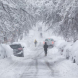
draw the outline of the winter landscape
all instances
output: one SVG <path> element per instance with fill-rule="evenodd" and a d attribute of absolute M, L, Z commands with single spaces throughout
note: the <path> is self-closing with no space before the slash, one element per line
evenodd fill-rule
<path fill-rule="evenodd" d="M 0 0 L 0 78 L 78 78 L 78 0 Z"/>

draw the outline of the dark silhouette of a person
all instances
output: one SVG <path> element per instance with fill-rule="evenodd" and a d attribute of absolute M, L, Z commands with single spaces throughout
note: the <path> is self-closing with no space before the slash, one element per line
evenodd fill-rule
<path fill-rule="evenodd" d="M 44 47 L 45 56 L 47 56 L 47 52 L 48 46 L 46 42 L 45 43 L 43 47 Z"/>

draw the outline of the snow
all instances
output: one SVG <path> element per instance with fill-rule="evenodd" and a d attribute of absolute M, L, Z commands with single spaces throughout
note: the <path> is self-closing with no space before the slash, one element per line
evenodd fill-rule
<path fill-rule="evenodd" d="M 9 5 L 11 7 L 16 8 L 17 5 L 12 1 L 11 0 L 7 1 L 9 0 L 0 0 L 1 1 L 5 4 Z"/>
<path fill-rule="evenodd" d="M 72 48 L 71 44 L 66 44 L 68 45 L 64 48 L 63 55 L 67 58 L 71 57 L 70 56 L 71 48 Z"/>
<path fill-rule="evenodd" d="M 72 51 L 74 51 L 78 50 L 78 39 L 73 45 Z"/>
<path fill-rule="evenodd" d="M 10 58 L 11 56 L 12 54 L 13 56 L 13 51 L 10 47 L 9 45 L 5 44 L 0 44 L 0 58 L 8 58 L 6 57 Z"/>
<path fill-rule="evenodd" d="M 0 0 L 0 14 L 1 18 L 0 23 L 0 34 L 0 40 L 1 38 L 0 42 L 2 43 L 3 41 L 7 43 L 7 44 L 0 44 L 0 78 L 78 78 L 78 40 L 74 43 L 65 41 L 62 37 L 55 36 L 53 32 L 55 31 L 60 35 L 65 37 L 66 38 L 70 36 L 76 38 L 77 40 L 77 35 L 76 37 L 78 27 L 73 24 L 78 22 L 73 19 L 74 18 L 75 18 L 78 12 L 77 11 L 77 0 L 36 0 Z M 16 41 L 18 40 L 18 42 L 11 43 L 14 44 L 21 44 L 24 49 L 24 57 L 17 57 L 13 55 L 13 51 L 9 45 L 8 43 L 11 42 Z M 43 41 L 47 38 L 53 38 L 55 41 L 55 46 L 52 48 L 48 49 L 48 55 L 45 57 L 43 46 Z M 37 41 L 37 45 L 35 48 L 34 42 L 35 38 Z M 18 38 L 22 36 L 24 36 L 25 37 L 21 40 L 19 39 Z M 42 30 L 38 31 L 39 26 L 40 27 L 42 27 Z M 41 38 L 40 33 L 42 33 L 42 37 Z M 73 26 L 75 26 L 75 27 L 72 31 Z M 25 35 L 21 35 L 25 33 L 27 34 Z M 72 38 L 68 38 L 71 40 L 72 40 Z M 40 21 L 44 21 L 44 23 L 42 22 Z M 29 34 L 26 33 L 30 32 L 29 33 Z M 5 37 L 6 37 L 5 39 L 3 38 Z M 47 23 L 46 25 L 44 24 Z M 65 59 L 68 58 L 70 59 Z M 41 15 L 41 19 L 40 17 Z M 10 41 L 8 42 L 6 41 Z M 30 29 L 32 30 L 29 30 Z M 63 30 L 65 31 L 62 31 Z M 72 35 L 74 36 L 71 36 Z"/>
<path fill-rule="evenodd" d="M 13 59 L 13 61 L 11 60 L 8 61 L 8 59 L 2 60 L 1 63 L 2 67 L 0 68 L 1 70 L 2 68 L 4 69 L 3 67 L 7 67 L 8 68 L 2 71 L 1 72 L 0 77 L 3 78 L 9 77 L 12 78 L 27 78 L 25 77 L 29 78 L 33 77 L 31 78 L 37 78 L 35 77 L 39 78 L 43 77 L 44 78 L 70 78 L 68 77 L 73 78 L 77 78 L 78 76 L 78 72 L 77 74 L 78 70 L 77 71 L 78 67 L 77 65 L 72 63 L 70 60 L 66 60 L 63 56 L 60 55 L 57 48 L 55 46 L 53 49 L 49 49 L 48 52 L 48 53 L 47 57 L 44 57 L 44 54 L 43 49 L 40 49 L 40 46 L 35 48 L 33 45 L 33 49 L 30 50 L 31 52 L 28 51 L 28 53 L 25 58 Z M 6 66 L 5 65 L 6 62 Z"/>
<path fill-rule="evenodd" d="M 23 39 L 13 43 L 13 44 L 17 43 L 16 44 L 20 43 L 23 47 L 24 45 L 24 57 L 17 57 L 12 54 L 12 49 L 8 46 L 10 45 L 5 44 L 1 44 L 1 47 L 2 45 L 4 49 L 5 47 L 6 53 L 8 56 L 12 56 L 10 58 L 0 59 L 0 77 L 3 78 L 78 78 L 78 67 L 76 63 L 74 64 L 70 61 L 72 60 L 66 60 L 65 57 L 60 55 L 59 48 L 63 48 L 63 46 L 66 46 L 64 50 L 66 54 L 66 49 L 70 49 L 71 44 L 73 47 L 77 46 L 77 41 L 74 45 L 70 42 L 71 43 L 68 43 L 61 38 L 59 37 L 53 36 L 49 36 L 52 34 L 49 34 L 49 35 L 45 33 L 44 37 L 42 39 L 39 35 L 39 32 L 37 30 L 38 27 L 35 28 L 32 29 L 34 30 L 30 30 L 30 33 L 25 37 Z M 43 41 L 47 36 L 51 38 L 55 39 L 56 43 L 54 48 L 50 49 L 48 49 L 48 55 L 46 57 L 44 56 L 45 54 L 44 55 L 43 43 L 42 44 Z M 37 47 L 34 46 L 34 39 L 37 39 L 38 42 Z M 1 49 L 3 50 L 0 46 L 0 52 L 2 52 Z"/>
<path fill-rule="evenodd" d="M 75 60 L 78 65 L 78 39 L 72 46 L 71 50 L 71 54 L 70 58 L 73 62 Z"/>

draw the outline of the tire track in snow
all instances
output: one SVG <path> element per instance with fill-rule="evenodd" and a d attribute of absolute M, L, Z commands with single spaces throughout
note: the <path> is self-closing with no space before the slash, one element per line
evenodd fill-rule
<path fill-rule="evenodd" d="M 27 74 L 30 69 L 32 66 L 34 60 L 32 58 L 32 61 L 28 63 L 27 68 L 26 66 L 23 72 L 20 77 L 21 78 L 23 78 L 24 75 Z M 27 73 L 26 73 L 26 72 L 27 72 Z"/>
<path fill-rule="evenodd" d="M 54 75 L 54 69 L 51 68 L 53 67 L 51 67 L 49 62 L 47 61 L 45 61 L 45 63 L 50 70 L 53 77 Z"/>
<path fill-rule="evenodd" d="M 22 64 L 21 68 L 19 68 L 20 66 L 18 61 L 10 63 L 10 65 L 6 66 L 6 69 L 1 72 L 0 77 L 3 77 L 4 75 L 7 75 L 10 72 L 14 71 L 18 69 L 20 71 L 23 70 L 24 72 L 20 74 L 17 74 L 17 77 L 19 75 L 19 78 L 22 78 L 23 74 L 25 74 L 25 71 L 29 71 L 30 68 L 32 67 L 32 65 L 35 59 L 35 68 L 36 68 L 35 76 L 38 73 L 38 60 L 37 59 L 40 55 L 42 53 L 42 49 L 40 48 L 38 49 L 38 48 L 35 49 L 39 52 L 36 52 L 36 54 L 34 55 L 34 57 L 30 58 L 32 61 L 28 63 L 28 66 L 26 68 L 24 64 Z M 24 60 L 28 60 L 25 58 Z M 41 50 L 41 53 L 40 50 Z M 23 69 L 23 68 L 25 68 Z M 21 60 L 20 60 L 21 61 Z M 24 70 L 25 69 L 25 70 Z M 7 74 L 6 73 L 7 73 Z"/>
<path fill-rule="evenodd" d="M 24 78 L 24 75 L 25 75 L 25 78 L 27 77 L 27 78 L 31 76 L 27 74 L 30 74 L 30 72 L 28 72 L 29 70 L 32 67 L 33 63 L 35 68 L 36 68 L 36 72 L 34 72 L 33 76 L 36 76 L 38 72 L 38 59 L 37 59 L 40 56 L 40 54 L 43 53 L 38 50 L 42 50 L 41 48 L 38 49 L 38 48 L 35 49 L 38 51 L 38 52 L 37 51 L 33 58 L 32 58 L 32 60 L 25 69 L 20 78 Z M 35 64 L 34 64 L 35 61 Z M 38 52 L 39 52 L 39 53 Z"/>
<path fill-rule="evenodd" d="M 10 64 L 11 65 L 6 66 L 5 70 L 4 70 L 0 73 L 0 77 L 9 72 L 10 71 L 11 71 L 19 67 L 20 67 L 20 65 L 18 61 L 15 62 L 15 61 Z M 20 59 L 20 61 L 21 61 L 21 60 Z M 22 67 L 22 66 L 21 65 L 21 67 Z"/>
<path fill-rule="evenodd" d="M 6 73 L 13 68 L 14 64 L 15 66 L 17 62 L 14 62 L 16 63 L 11 63 L 13 64 L 9 65 L 9 67 L 8 67 L 0 73 L 0 76 Z"/>

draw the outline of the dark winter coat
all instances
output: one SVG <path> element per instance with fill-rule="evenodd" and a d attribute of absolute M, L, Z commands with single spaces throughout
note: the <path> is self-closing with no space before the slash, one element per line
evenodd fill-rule
<path fill-rule="evenodd" d="M 46 42 L 43 47 L 44 47 L 44 51 L 47 51 L 48 46 Z"/>

